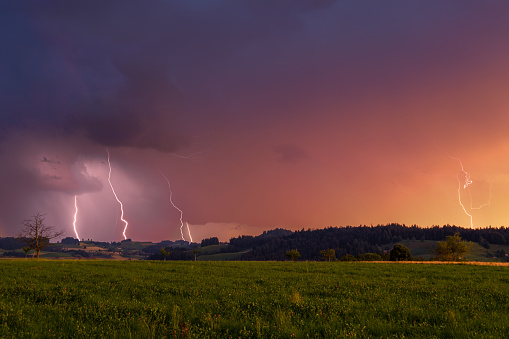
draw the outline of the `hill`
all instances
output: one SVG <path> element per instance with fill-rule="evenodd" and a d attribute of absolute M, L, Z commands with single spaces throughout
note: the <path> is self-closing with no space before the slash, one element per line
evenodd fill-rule
<path fill-rule="evenodd" d="M 354 256 L 365 253 L 388 253 L 396 243 L 411 244 L 410 249 L 413 256 L 429 259 L 432 255 L 432 250 L 437 241 L 442 241 L 448 236 L 458 232 L 463 239 L 477 243 L 472 252 L 475 258 L 482 259 L 497 257 L 501 260 L 506 258 L 505 253 L 509 253 L 509 229 L 504 227 L 498 228 L 470 229 L 448 225 L 440 227 L 422 228 L 415 225 L 411 226 L 395 224 L 388 225 L 366 226 L 329 227 L 324 229 L 296 231 L 286 235 L 273 237 L 259 236 L 242 236 L 230 239 L 230 246 L 229 251 L 249 251 L 242 255 L 241 260 L 285 260 L 285 252 L 292 249 L 297 249 L 301 255 L 300 260 L 320 260 L 320 250 L 334 249 L 338 258 L 349 254 Z"/>
<path fill-rule="evenodd" d="M 440 227 L 422 228 L 415 225 L 411 226 L 396 224 L 387 225 L 346 227 L 330 227 L 323 229 L 293 231 L 282 229 L 266 231 L 257 236 L 241 236 L 230 239 L 229 243 L 201 247 L 199 244 L 182 241 L 162 241 L 158 243 L 133 241 L 129 239 L 119 242 L 82 241 L 76 244 L 52 244 L 41 254 L 46 258 L 101 258 L 137 260 L 141 259 L 162 260 L 206 260 L 211 261 L 234 260 L 252 260 L 256 261 L 273 260 L 286 260 L 285 254 L 288 250 L 297 249 L 301 255 L 300 260 L 321 261 L 320 251 L 333 248 L 338 259 L 348 254 L 355 256 L 366 253 L 387 254 L 398 242 L 409 248 L 413 257 L 429 260 L 433 257 L 432 251 L 438 241 L 442 241 L 448 236 L 458 232 L 463 239 L 474 242 L 471 252 L 465 259 L 476 261 L 509 261 L 509 228 L 502 227 L 498 228 L 470 229 L 448 225 Z M 0 238 L 0 255 L 11 257 L 24 257 L 23 244 L 14 238 Z M 161 252 L 162 247 L 169 253 L 165 258 Z"/>

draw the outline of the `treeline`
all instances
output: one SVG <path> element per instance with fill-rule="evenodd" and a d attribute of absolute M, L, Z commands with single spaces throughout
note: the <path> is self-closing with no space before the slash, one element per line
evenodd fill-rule
<path fill-rule="evenodd" d="M 177 247 L 169 247 L 163 248 L 166 252 L 166 257 L 161 251 L 161 246 L 159 246 L 159 250 L 156 252 L 151 254 L 147 259 L 150 260 L 194 260 L 194 253 L 185 248 Z"/>
<path fill-rule="evenodd" d="M 9 250 L 14 250 L 24 248 L 22 247 L 26 244 L 23 241 L 17 238 L 9 237 L 5 237 L 7 238 L 0 238 L 0 249 Z"/>
<path fill-rule="evenodd" d="M 355 256 L 365 253 L 381 253 L 391 250 L 393 244 L 406 240 L 430 240 L 441 241 L 457 232 L 465 240 L 479 243 L 489 249 L 489 244 L 509 244 L 509 228 L 502 227 L 498 228 L 470 229 L 450 225 L 421 228 L 416 225 L 408 226 L 397 224 L 387 224 L 389 225 L 333 227 L 315 230 L 310 229 L 297 231 L 281 236 L 270 236 L 266 234 L 258 236 L 241 236 L 230 239 L 230 246 L 229 251 L 240 251 L 252 249 L 241 257 L 241 260 L 285 260 L 285 253 L 292 249 L 298 249 L 302 260 L 320 260 L 320 251 L 326 249 L 334 249 L 338 259 L 348 254 Z"/>

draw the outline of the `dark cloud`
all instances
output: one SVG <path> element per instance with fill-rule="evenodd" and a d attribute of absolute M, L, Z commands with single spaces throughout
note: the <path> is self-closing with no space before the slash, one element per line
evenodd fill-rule
<path fill-rule="evenodd" d="M 334 1 L 303 1 L 293 2 L 249 1 L 242 4 L 235 1 L 219 1 L 212 4 L 196 4 L 168 1 L 155 1 L 150 4 L 118 1 L 89 1 L 80 4 L 57 0 L 43 2 L 21 1 L 16 5 L 4 6 L 5 11 L 0 17 L 1 45 L 8 46 L 0 58 L 2 98 L 1 105 L 3 113 L 1 119 L 4 132 L 11 127 L 47 129 L 55 133 L 82 135 L 103 146 L 121 146 L 151 148 L 163 151 L 173 151 L 190 142 L 183 131 L 191 130 L 182 122 L 222 123 L 220 110 L 212 108 L 213 118 L 203 108 L 199 111 L 182 110 L 186 104 L 182 92 L 186 90 L 176 79 L 180 78 L 191 84 L 204 81 L 225 58 L 229 58 L 247 44 L 298 26 L 297 13 L 330 7 Z M 197 93 L 187 93 L 187 100 L 211 100 L 205 97 L 197 98 Z"/>
<path fill-rule="evenodd" d="M 112 154 L 113 179 L 131 212 L 135 205 L 142 225 L 145 217 L 164 229 L 167 209 L 165 185 L 154 168 L 161 167 L 171 173 L 177 199 L 182 199 L 189 221 L 204 225 L 212 220 L 227 225 L 313 222 L 316 216 L 299 214 L 307 209 L 308 196 L 319 196 L 312 211 L 328 222 L 341 222 L 343 215 L 366 215 L 369 208 L 389 211 L 377 205 L 377 189 L 389 197 L 391 191 L 373 170 L 409 183 L 416 178 L 407 174 L 407 162 L 398 160 L 411 155 L 427 164 L 426 146 L 432 142 L 458 153 L 504 144 L 509 116 L 506 111 L 509 73 L 505 65 L 509 55 L 507 1 L 488 2 L 445 0 L 390 1 L 321 0 L 114 1 L 4 1 L 0 5 L 0 148 L 3 160 L 0 171 L 4 189 L 0 195 L 0 224 L 24 218 L 40 208 L 66 221 L 76 193 L 96 220 L 89 220 L 90 225 L 108 225 L 118 211 L 107 182 L 106 146 Z M 358 213 L 352 203 L 367 204 L 363 196 L 368 189 L 374 203 Z M 299 166 L 280 166 L 274 160 Z M 353 223 L 367 220 L 351 217 Z M 111 211 L 111 220 L 102 216 Z M 389 207 L 391 200 L 382 198 Z"/>

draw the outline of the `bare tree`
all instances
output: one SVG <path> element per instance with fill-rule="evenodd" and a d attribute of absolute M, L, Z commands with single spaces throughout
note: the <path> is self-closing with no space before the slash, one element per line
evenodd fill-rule
<path fill-rule="evenodd" d="M 19 233 L 18 238 L 25 242 L 28 248 L 34 250 L 34 253 L 38 259 L 41 250 L 45 248 L 50 242 L 50 240 L 58 237 L 65 233 L 63 230 L 59 231 L 55 231 L 53 227 L 44 225 L 45 215 L 38 212 L 29 219 L 24 220 L 22 223 L 24 225 L 24 229 Z"/>

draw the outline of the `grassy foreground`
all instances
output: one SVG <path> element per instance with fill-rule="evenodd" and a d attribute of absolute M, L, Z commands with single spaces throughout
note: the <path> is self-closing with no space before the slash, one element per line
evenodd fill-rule
<path fill-rule="evenodd" d="M 509 267 L 493 266 L 371 263 L 283 262 L 166 262 L 5 260 L 0 262 L 0 338 L 38 337 L 87 338 L 91 337 L 144 338 L 176 337 L 181 338 L 275 337 L 279 338 L 394 337 L 445 337 L 450 338 L 509 337 Z"/>

